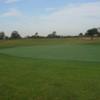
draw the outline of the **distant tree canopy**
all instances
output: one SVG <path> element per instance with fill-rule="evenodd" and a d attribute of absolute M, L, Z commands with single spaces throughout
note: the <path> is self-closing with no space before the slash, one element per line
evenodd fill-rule
<path fill-rule="evenodd" d="M 40 34 L 37 32 L 33 35 L 36 37 Z"/>
<path fill-rule="evenodd" d="M 83 33 L 79 33 L 80 38 L 81 37 L 84 36 Z"/>
<path fill-rule="evenodd" d="M 20 39 L 21 37 L 19 33 L 17 32 L 19 31 L 13 31 L 11 34 L 11 39 Z"/>
<path fill-rule="evenodd" d="M 0 39 L 5 39 L 5 33 L 4 32 L 0 32 Z"/>
<path fill-rule="evenodd" d="M 99 36 L 100 32 L 99 33 L 97 28 L 93 28 L 88 30 L 87 31 L 85 35 L 87 36 L 91 36 L 92 37 L 96 35 Z"/>
<path fill-rule="evenodd" d="M 56 32 L 57 31 L 53 31 L 50 35 L 49 33 L 47 37 L 49 38 L 53 38 L 57 37 Z"/>
<path fill-rule="evenodd" d="M 33 37 L 34 38 L 39 38 L 39 34 L 40 33 L 36 32 Z"/>
<path fill-rule="evenodd" d="M 97 28 L 93 28 L 88 30 L 87 31 L 85 34 L 85 36 L 87 36 L 91 37 L 92 40 L 94 36 L 100 36 L 100 33 Z"/>
<path fill-rule="evenodd" d="M 33 35 L 25 37 L 21 37 L 21 36 L 18 31 L 14 31 L 12 32 L 10 37 L 6 36 L 4 32 L 0 32 L 0 38 L 1 40 L 6 39 L 4 40 L 13 39 L 19 39 L 23 38 L 28 39 L 29 38 L 30 39 L 34 38 L 32 39 L 43 38 L 74 38 L 79 37 L 81 39 L 87 38 L 89 39 L 93 39 L 95 37 L 100 37 L 100 28 L 92 28 L 90 29 L 89 29 L 85 32 L 87 33 L 79 33 L 79 34 L 74 36 L 70 35 L 69 36 L 57 35 L 57 33 L 58 32 L 54 31 L 46 36 L 42 36 L 38 34 L 40 33 L 37 32 Z M 90 38 L 88 38 L 88 37 L 89 37 Z"/>

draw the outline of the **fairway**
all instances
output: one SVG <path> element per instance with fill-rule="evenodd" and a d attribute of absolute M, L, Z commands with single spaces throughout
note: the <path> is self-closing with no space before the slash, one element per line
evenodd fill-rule
<path fill-rule="evenodd" d="M 70 39 L 72 40 L 65 39 L 57 40 L 56 39 L 52 40 L 47 39 L 43 40 L 42 39 L 38 40 L 17 40 L 1 41 L 0 46 L 0 100 L 100 100 L 100 47 L 100 40 L 88 41 Z"/>

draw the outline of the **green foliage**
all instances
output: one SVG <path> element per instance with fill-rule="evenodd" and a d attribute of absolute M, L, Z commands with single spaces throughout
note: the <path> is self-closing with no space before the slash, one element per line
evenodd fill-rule
<path fill-rule="evenodd" d="M 20 39 L 21 37 L 19 33 L 17 32 L 19 31 L 13 31 L 11 35 L 11 39 Z"/>
<path fill-rule="evenodd" d="M 80 37 L 84 36 L 83 33 L 80 33 L 79 35 Z"/>
<path fill-rule="evenodd" d="M 56 31 L 53 31 L 50 35 L 49 33 L 47 37 L 50 38 L 54 38 L 58 37 L 56 33 Z"/>
<path fill-rule="evenodd" d="M 0 38 L 1 40 L 5 39 L 5 33 L 4 32 L 0 32 Z"/>
<path fill-rule="evenodd" d="M 99 36 L 100 33 L 99 33 L 97 28 L 94 28 L 87 30 L 86 35 L 89 36 L 93 37 L 95 35 Z"/>

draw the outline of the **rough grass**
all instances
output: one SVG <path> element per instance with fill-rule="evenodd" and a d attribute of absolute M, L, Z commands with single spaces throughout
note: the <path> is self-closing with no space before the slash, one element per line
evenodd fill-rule
<path fill-rule="evenodd" d="M 93 44 L 97 45 L 100 44 L 100 38 L 92 40 L 92 42 L 90 39 L 88 40 L 77 38 L 66 38 L 68 39 L 64 38 L 66 39 L 26 39 L 12 40 L 5 40 L 7 41 L 0 40 L 0 46 L 1 50 L 3 48 L 11 47 L 20 46 L 25 46 L 40 45 L 50 45 L 65 44 Z"/>
<path fill-rule="evenodd" d="M 100 98 L 100 62 L 92 61 L 82 61 L 76 60 L 78 61 L 73 60 L 55 59 L 50 59 L 34 58 L 20 57 L 16 55 L 13 56 L 5 53 L 0 53 L 0 100 L 99 100 Z M 4 41 L 3 40 L 0 44 L 2 50 L 6 50 L 10 49 L 8 47 L 14 47 L 14 45 L 17 49 L 22 48 L 17 46 L 23 46 L 27 45 L 28 46 L 37 45 L 42 48 L 42 47 L 46 47 L 43 45 L 51 45 L 49 46 L 61 44 L 67 45 L 71 43 L 75 46 L 74 49 L 77 45 L 77 42 L 80 46 L 82 43 L 82 50 L 86 49 L 88 45 L 91 47 L 92 45 L 93 50 L 98 52 L 99 54 L 99 40 L 95 40 L 91 42 L 85 41 L 85 46 L 83 40 L 72 40 L 74 41 L 64 39 L 64 40 L 54 40 L 53 41 L 49 40 L 25 40 L 17 40 L 12 43 L 12 39 L 10 42 L 9 40 L 9 45 Z M 99 57 L 96 53 L 95 51 L 96 57 Z M 35 44 L 32 43 L 35 41 Z M 8 49 L 6 49 L 7 46 Z"/>

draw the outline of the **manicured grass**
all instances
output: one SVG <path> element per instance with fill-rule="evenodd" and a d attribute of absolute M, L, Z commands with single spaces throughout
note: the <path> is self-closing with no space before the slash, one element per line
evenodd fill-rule
<path fill-rule="evenodd" d="M 66 44 L 67 45 L 54 45 L 50 46 L 52 45 L 47 46 L 49 45 L 43 46 L 35 46 L 21 47 L 17 47 L 4 49 L 0 50 L 0 53 L 3 53 L 9 55 L 21 57 L 30 57 L 35 59 L 37 58 L 41 59 L 39 58 L 44 59 L 58 59 L 69 60 L 78 61 L 76 60 L 81 61 L 99 61 L 100 63 L 100 46 L 98 45 L 81 45 L 83 44 L 78 45 L 74 44 L 70 45 Z"/>
<path fill-rule="evenodd" d="M 67 39 L 61 40 L 54 40 L 52 41 L 48 39 L 48 40 L 20 40 L 16 40 L 16 43 L 11 41 L 7 41 L 10 43 L 11 42 L 12 43 L 8 45 L 2 41 L 0 52 L 0 100 L 99 100 L 100 98 L 100 57 L 99 50 L 100 52 L 99 40 L 91 41 L 93 42 L 87 41 L 83 42 L 83 40 L 65 40 Z M 35 42 L 35 44 L 34 44 L 30 42 Z M 27 44 L 27 42 L 29 43 L 31 44 Z"/>

